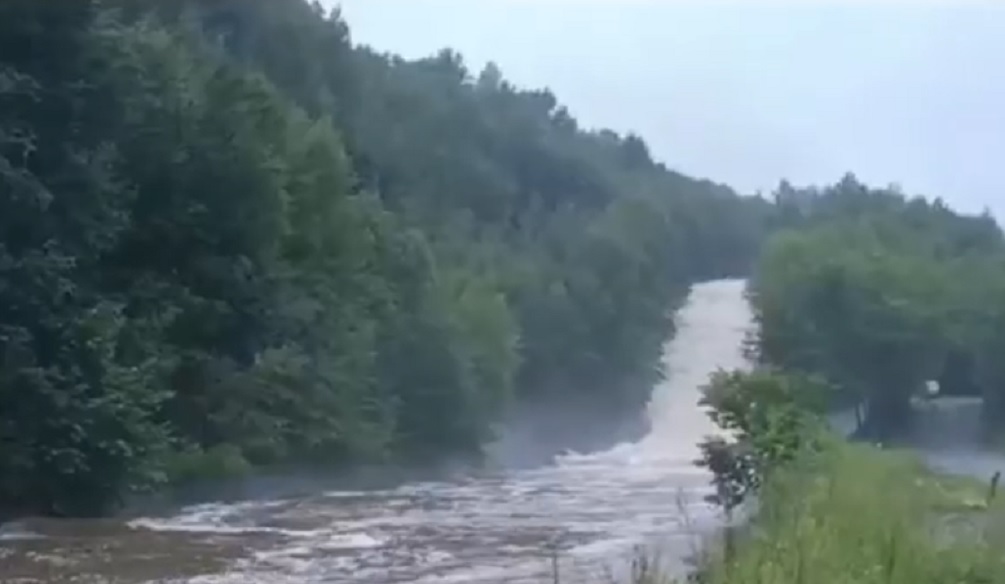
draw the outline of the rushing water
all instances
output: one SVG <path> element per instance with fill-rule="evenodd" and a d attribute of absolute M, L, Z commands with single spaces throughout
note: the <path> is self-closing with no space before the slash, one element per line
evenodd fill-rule
<path fill-rule="evenodd" d="M 694 465 L 698 441 L 716 430 L 698 404 L 699 388 L 715 369 L 745 367 L 741 347 L 751 316 L 742 295 L 743 281 L 732 280 L 698 284 L 678 316 L 678 334 L 665 350 L 666 381 L 655 388 L 650 405 L 651 431 L 643 439 L 594 454 L 567 454 L 544 468 L 465 477 L 449 481 L 414 483 L 390 490 L 329 492 L 310 497 L 238 504 L 207 504 L 185 509 L 173 517 L 119 522 L 32 522 L 0 534 L 0 578 L 5 582 L 178 582 L 215 584 L 296 583 L 525 583 L 547 581 L 552 569 L 549 549 L 557 548 L 564 579 L 597 583 L 639 545 L 655 546 L 667 562 L 680 568 L 701 538 L 720 524 L 716 513 L 703 499 L 708 490 L 708 475 Z"/>

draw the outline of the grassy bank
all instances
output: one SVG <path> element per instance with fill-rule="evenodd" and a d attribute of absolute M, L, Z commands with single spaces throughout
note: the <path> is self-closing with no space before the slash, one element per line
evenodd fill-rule
<path fill-rule="evenodd" d="M 989 484 L 931 473 L 909 453 L 877 450 L 863 445 L 839 444 L 776 475 L 762 490 L 760 508 L 748 532 L 728 559 L 721 545 L 713 547 L 705 562 L 701 581 L 714 584 L 945 584 L 1005 582 L 1005 504 L 1000 497 L 989 500 Z M 634 584 L 669 584 L 672 580 L 649 571 L 638 575 Z"/>

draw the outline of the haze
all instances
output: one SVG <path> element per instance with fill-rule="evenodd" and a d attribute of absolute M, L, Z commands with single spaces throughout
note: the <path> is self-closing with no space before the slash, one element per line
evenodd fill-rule
<path fill-rule="evenodd" d="M 940 196 L 961 210 L 979 212 L 984 206 L 1005 217 L 1005 177 L 1001 158 L 1005 148 L 1005 79 L 1005 5 L 998 3 L 934 2 L 682 2 L 661 0 L 341 0 L 342 9 L 357 42 L 410 57 L 426 56 L 446 46 L 460 51 L 475 72 L 492 59 L 512 82 L 524 87 L 550 87 L 585 125 L 637 132 L 648 141 L 655 157 L 680 171 L 726 183 L 743 192 L 770 191 L 782 177 L 799 184 L 832 182 L 848 169 L 873 185 L 900 184 L 908 193 Z"/>

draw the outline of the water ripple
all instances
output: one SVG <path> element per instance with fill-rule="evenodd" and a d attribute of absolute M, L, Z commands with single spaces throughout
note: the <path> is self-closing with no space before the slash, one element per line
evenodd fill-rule
<path fill-rule="evenodd" d="M 605 567 L 641 544 L 655 545 L 679 562 L 693 551 L 698 539 L 721 523 L 705 501 L 709 476 L 693 464 L 699 453 L 696 443 L 716 430 L 698 406 L 699 388 L 715 369 L 745 367 L 741 342 L 750 325 L 750 312 L 743 298 L 743 281 L 730 280 L 699 284 L 678 316 L 678 335 L 666 348 L 667 380 L 655 389 L 650 406 L 651 432 L 641 440 L 592 454 L 567 453 L 545 468 L 437 482 L 414 483 L 394 489 L 359 492 L 329 492 L 306 498 L 238 504 L 213 504 L 191 507 L 168 519 L 140 519 L 122 527 L 134 545 L 113 546 L 116 555 L 104 563 L 77 564 L 76 575 L 105 571 L 115 582 L 170 581 L 189 584 L 376 583 L 526 583 L 543 581 L 551 570 L 550 550 L 560 550 L 561 569 L 583 581 L 602 575 Z M 154 554 L 154 546 L 182 546 L 218 560 L 192 567 L 177 561 L 178 551 L 164 550 L 165 562 L 156 574 L 124 571 L 117 568 L 142 553 Z M 78 548 L 70 543 L 61 550 L 70 559 Z"/>

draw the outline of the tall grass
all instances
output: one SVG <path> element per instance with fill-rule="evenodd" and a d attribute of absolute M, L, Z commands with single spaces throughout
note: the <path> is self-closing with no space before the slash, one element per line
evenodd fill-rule
<path fill-rule="evenodd" d="M 999 529 L 1005 519 L 997 504 L 986 504 L 986 486 L 974 481 L 939 476 L 926 470 L 908 454 L 878 450 L 858 445 L 840 444 L 775 475 L 762 489 L 756 518 L 730 558 L 713 549 L 704 564 L 700 580 L 708 584 L 952 584 L 1005 583 L 1005 533 Z M 662 584 L 669 580 L 645 569 L 632 584 Z"/>

